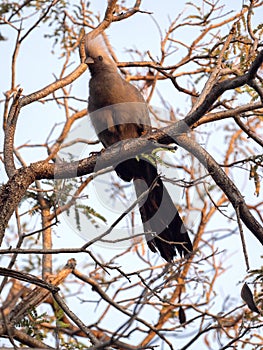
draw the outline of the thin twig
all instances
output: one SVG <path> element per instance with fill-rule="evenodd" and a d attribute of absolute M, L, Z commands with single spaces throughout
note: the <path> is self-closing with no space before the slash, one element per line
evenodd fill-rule
<path fill-rule="evenodd" d="M 239 206 L 237 205 L 235 209 L 236 213 L 237 221 L 239 229 L 240 236 L 242 245 L 243 252 L 245 260 L 246 266 L 247 271 L 251 270 L 250 269 L 248 257 L 248 253 L 247 252 L 245 240 L 244 233 L 240 216 Z"/>

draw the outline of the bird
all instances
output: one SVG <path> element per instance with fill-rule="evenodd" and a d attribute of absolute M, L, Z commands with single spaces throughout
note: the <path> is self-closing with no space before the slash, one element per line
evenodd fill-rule
<path fill-rule="evenodd" d="M 152 130 L 148 107 L 144 98 L 140 91 L 132 84 L 123 79 L 118 70 L 117 64 L 112 58 L 101 36 L 91 38 L 87 35 L 85 39 L 85 50 L 86 58 L 85 62 L 88 66 L 90 72 L 88 106 L 88 113 L 98 138 L 105 148 L 109 147 L 121 141 L 137 138 Z M 193 247 L 186 228 L 162 180 L 158 174 L 156 164 L 142 157 L 138 157 L 130 159 L 125 159 L 115 166 L 115 170 L 118 176 L 126 182 L 133 181 L 137 198 L 148 190 L 147 198 L 139 203 L 139 210 L 143 225 L 148 247 L 155 253 L 159 251 L 160 255 L 168 262 L 172 262 L 178 252 L 181 258 L 190 256 Z"/>

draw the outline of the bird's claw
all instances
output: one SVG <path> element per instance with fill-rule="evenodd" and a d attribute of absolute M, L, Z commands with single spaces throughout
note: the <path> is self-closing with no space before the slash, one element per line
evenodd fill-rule
<path fill-rule="evenodd" d="M 96 156 L 101 155 L 104 151 L 105 153 L 105 149 L 104 148 L 99 151 L 93 151 L 89 153 L 89 156 Z"/>

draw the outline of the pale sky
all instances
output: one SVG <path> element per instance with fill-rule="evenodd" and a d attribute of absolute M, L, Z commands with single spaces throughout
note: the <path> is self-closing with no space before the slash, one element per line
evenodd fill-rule
<path fill-rule="evenodd" d="M 17 84 L 23 88 L 24 94 L 28 94 L 45 86 L 54 81 L 54 75 L 58 76 L 63 60 L 58 60 L 56 55 L 51 55 L 52 41 L 42 38 L 46 29 L 41 24 L 28 38 L 23 45 L 17 61 Z M 138 14 L 127 20 L 113 24 L 107 32 L 111 43 L 120 61 L 130 60 L 130 56 L 125 52 L 126 48 L 139 48 L 141 52 L 149 50 L 154 57 L 159 56 L 159 32 L 152 18 L 146 14 Z M 16 135 L 16 146 L 29 142 L 32 144 L 45 142 L 47 135 L 55 122 L 60 123 L 63 110 L 59 110 L 52 104 L 45 104 L 35 103 L 22 109 L 19 119 Z M 218 288 L 223 295 L 231 294 L 233 298 L 239 299 L 240 287 L 239 283 L 246 275 L 244 260 L 239 236 L 235 235 L 227 240 L 227 245 L 232 245 L 232 250 L 234 254 L 227 263 L 231 268 L 218 283 L 222 282 L 227 279 L 227 283 L 222 283 Z M 143 0 L 142 9 L 152 12 L 162 28 L 169 26 L 169 16 L 172 20 L 184 7 L 184 2 L 179 2 L 168 0 L 162 0 L 160 5 L 160 0 Z M 10 60 L 14 47 L 14 32 L 7 28 L 3 32 L 1 27 L 1 33 L 9 40 L 0 42 L 1 52 L 0 77 L 0 87 L 2 95 L 10 86 Z M 55 244 L 62 247 L 80 247 L 84 242 L 63 218 L 61 225 L 56 228 Z M 251 268 L 256 268 L 262 266 L 262 260 L 260 256 L 262 248 L 254 237 L 245 229 L 245 233 Z M 189 109 L 186 101 L 182 100 L 180 93 L 176 92 L 169 82 L 165 82 L 162 87 L 165 91 L 165 97 L 172 105 L 181 104 L 186 113 Z M 79 98 L 88 99 L 88 83 L 89 75 L 88 71 L 72 85 Z M 29 163 L 47 155 L 38 149 L 26 149 L 21 152 L 25 159 Z M 255 201 L 253 183 L 248 181 L 242 182 L 240 186 L 249 203 Z M 225 143 L 217 136 L 215 145 L 212 139 L 209 145 L 213 152 L 221 153 Z M 242 7 L 243 1 L 227 1 L 226 12 Z M 103 14 L 107 0 L 92 1 L 92 10 L 95 6 Z M 181 36 L 178 40 L 186 41 L 191 39 L 197 32 L 187 31 L 181 31 Z M 107 249 L 103 253 L 104 258 L 111 256 L 117 252 Z M 0 165 L 0 182 L 6 181 L 6 177 L 3 173 L 2 165 Z M 69 68 L 69 73 L 78 63 L 78 57 Z M 159 107 L 160 101 L 156 95 L 152 102 Z M 224 249 L 225 241 L 221 241 L 218 249 Z M 222 218 L 218 217 L 218 221 L 213 221 L 214 224 L 218 223 L 220 228 Z M 80 254 L 79 263 L 87 257 Z M 0 135 L 0 140 L 4 139 L 1 128 Z M 3 105 L 0 103 L 0 114 L 3 110 Z M 62 260 L 66 261 L 66 256 L 63 255 Z M 83 315 L 84 320 L 88 315 Z"/>

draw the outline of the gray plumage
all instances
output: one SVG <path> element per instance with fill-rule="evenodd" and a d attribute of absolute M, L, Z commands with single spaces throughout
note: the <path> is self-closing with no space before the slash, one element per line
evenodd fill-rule
<path fill-rule="evenodd" d="M 91 75 L 89 86 L 88 111 L 90 115 L 92 123 L 100 140 L 106 148 L 117 142 L 126 139 L 137 138 L 150 129 L 150 120 L 147 106 L 143 97 L 136 87 L 126 81 L 119 75 L 117 65 L 111 58 L 105 47 L 98 37 L 91 40 L 86 39 L 86 63 L 88 64 Z M 157 178 L 157 183 L 144 202 L 140 207 L 140 212 L 147 238 L 147 243 L 150 249 L 154 252 L 158 249 L 165 260 L 172 261 L 176 253 L 175 247 L 182 256 L 192 251 L 192 245 L 184 225 L 168 193 L 161 180 L 158 176 L 156 167 L 145 160 L 130 159 L 123 161 L 115 167 L 117 174 L 125 181 L 129 181 L 133 180 L 137 196 L 143 193 Z"/>

